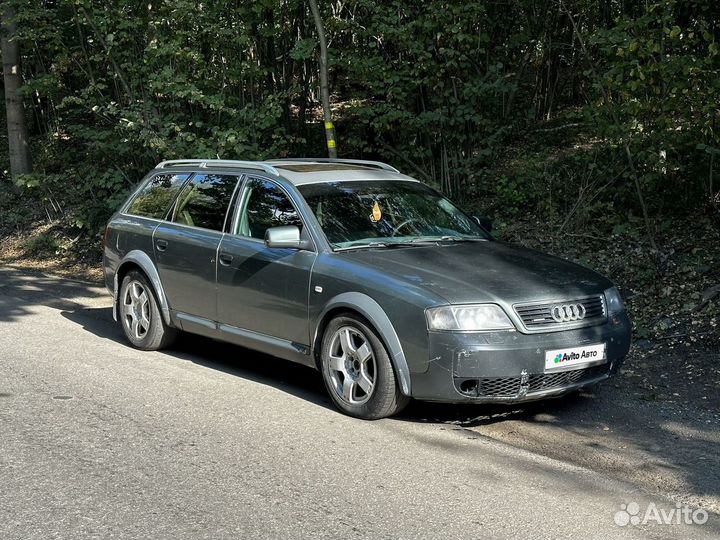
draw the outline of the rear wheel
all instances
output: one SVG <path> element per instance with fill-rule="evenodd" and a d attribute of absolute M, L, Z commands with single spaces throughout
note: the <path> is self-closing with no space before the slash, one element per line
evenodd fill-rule
<path fill-rule="evenodd" d="M 333 401 L 338 408 L 350 416 L 366 419 L 377 419 L 391 416 L 401 411 L 410 400 L 400 392 L 390 359 L 384 345 L 371 327 L 358 317 L 347 315 L 335 318 L 328 324 L 322 340 L 321 365 L 324 382 Z"/>
<path fill-rule="evenodd" d="M 141 271 L 131 270 L 124 278 L 121 285 L 118 303 L 120 319 L 123 330 L 127 338 L 134 347 L 144 350 L 157 350 L 169 346 L 177 337 L 179 331 L 168 326 L 163 319 L 156 296 L 145 275 Z"/>

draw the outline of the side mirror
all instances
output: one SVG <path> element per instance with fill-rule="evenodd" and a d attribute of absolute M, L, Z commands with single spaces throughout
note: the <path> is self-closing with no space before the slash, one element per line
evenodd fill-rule
<path fill-rule="evenodd" d="M 487 232 L 489 233 L 491 232 L 493 227 L 492 222 L 488 217 L 483 217 L 473 216 L 474 221 L 482 228 Z"/>
<path fill-rule="evenodd" d="M 300 229 L 296 226 L 280 226 L 267 229 L 264 240 L 266 247 L 271 248 L 287 248 L 305 250 L 313 249 L 309 240 L 301 238 Z"/>

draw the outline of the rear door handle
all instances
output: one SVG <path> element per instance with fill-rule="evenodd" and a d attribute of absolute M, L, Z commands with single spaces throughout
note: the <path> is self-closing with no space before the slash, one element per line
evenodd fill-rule
<path fill-rule="evenodd" d="M 234 257 L 230 254 L 226 253 L 221 253 L 219 256 L 219 261 L 221 265 L 225 266 L 229 266 L 232 262 Z"/>
<path fill-rule="evenodd" d="M 160 251 L 164 251 L 166 250 L 168 246 L 168 242 L 164 240 L 156 240 L 156 248 Z"/>

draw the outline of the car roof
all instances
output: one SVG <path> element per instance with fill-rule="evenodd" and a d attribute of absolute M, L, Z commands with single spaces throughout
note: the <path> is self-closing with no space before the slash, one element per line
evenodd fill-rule
<path fill-rule="evenodd" d="M 407 181 L 418 182 L 418 180 L 401 173 L 389 165 L 377 161 L 308 159 L 282 159 L 262 161 L 209 160 L 179 160 L 165 161 L 157 165 L 155 169 L 183 168 L 191 166 L 208 170 L 215 169 L 228 169 L 237 168 L 262 170 L 283 178 L 297 186 L 309 184 L 350 181 Z"/>

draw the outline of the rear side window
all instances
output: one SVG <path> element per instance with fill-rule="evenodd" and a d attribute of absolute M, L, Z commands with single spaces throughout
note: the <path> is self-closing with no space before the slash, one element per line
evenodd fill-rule
<path fill-rule="evenodd" d="M 159 174 L 153 177 L 136 197 L 131 204 L 128 210 L 128 213 L 139 216 L 157 219 L 162 219 L 166 216 L 170 206 L 179 190 L 184 182 L 190 175 L 186 173 L 184 174 Z"/>
<path fill-rule="evenodd" d="M 177 199 L 173 222 L 181 224 L 219 231 L 223 230 L 226 215 L 235 188 L 239 179 L 239 176 L 216 174 L 197 174 L 192 179 L 182 190 Z"/>

